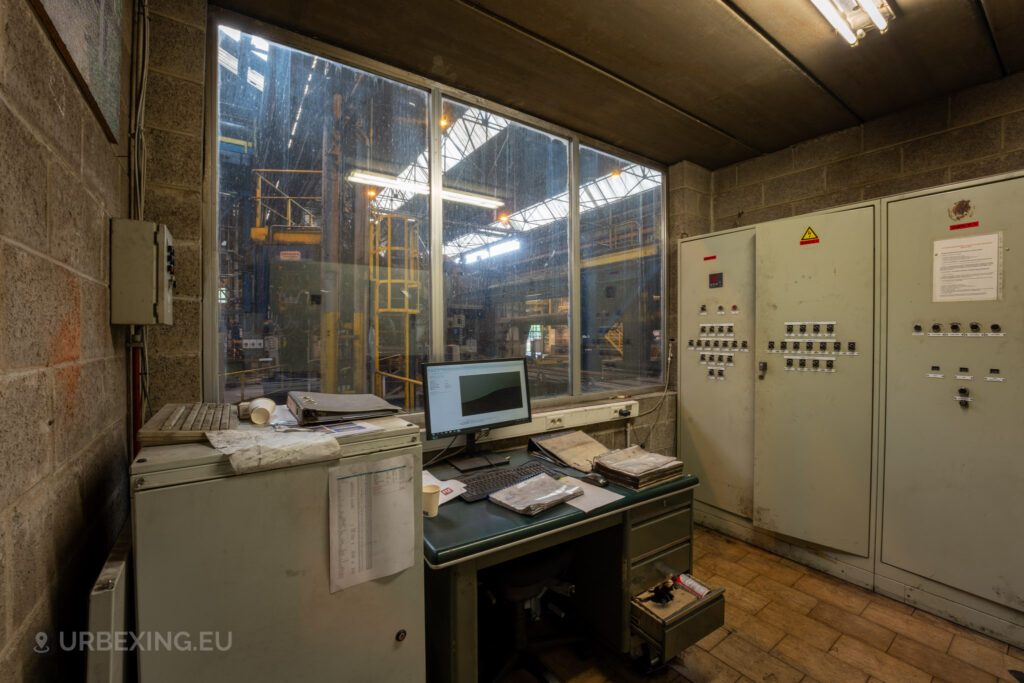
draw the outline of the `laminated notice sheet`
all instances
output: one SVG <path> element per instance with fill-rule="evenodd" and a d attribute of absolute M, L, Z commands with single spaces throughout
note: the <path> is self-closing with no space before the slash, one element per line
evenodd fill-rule
<path fill-rule="evenodd" d="M 414 489 L 414 455 L 407 454 L 374 461 L 344 461 L 329 470 L 330 557 L 331 593 L 362 583 L 396 573 L 413 566 L 415 559 L 414 535 L 415 530 Z"/>
<path fill-rule="evenodd" d="M 994 301 L 1001 298 L 1001 233 L 980 235 L 934 241 L 932 302 L 977 301 Z"/>

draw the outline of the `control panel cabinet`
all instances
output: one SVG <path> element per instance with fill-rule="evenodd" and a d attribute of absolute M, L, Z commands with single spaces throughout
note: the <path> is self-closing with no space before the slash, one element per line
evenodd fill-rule
<path fill-rule="evenodd" d="M 110 265 L 111 324 L 129 324 L 140 325 L 173 323 L 172 308 L 174 291 L 176 287 L 175 268 L 175 252 L 171 234 L 166 226 L 150 222 L 124 219 L 113 219 L 111 223 L 110 244 Z"/>
<path fill-rule="evenodd" d="M 944 584 L 1019 611 L 1024 611 L 1024 544 L 1021 540 L 1024 506 L 1024 282 L 1024 177 L 895 199 L 885 202 L 887 253 L 887 319 L 886 404 L 880 559 L 883 563 Z"/>
<path fill-rule="evenodd" d="M 757 349 L 754 388 L 754 526 L 866 558 L 870 549 L 875 261 L 876 206 L 867 206 L 764 223 L 756 228 Z"/>
<path fill-rule="evenodd" d="M 697 500 L 749 519 L 752 513 L 753 483 L 753 350 L 755 346 L 754 325 L 754 229 L 747 228 L 686 239 L 679 243 L 679 377 L 679 456 L 700 479 L 701 485 L 695 492 Z"/>

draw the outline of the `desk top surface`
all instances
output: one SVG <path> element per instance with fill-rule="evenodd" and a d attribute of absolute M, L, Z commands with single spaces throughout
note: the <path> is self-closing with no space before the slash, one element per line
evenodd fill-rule
<path fill-rule="evenodd" d="M 435 566 L 451 563 L 521 540 L 592 518 L 596 518 L 664 495 L 696 486 L 699 478 L 685 473 L 681 478 L 669 481 L 639 492 L 611 484 L 606 488 L 624 497 L 586 513 L 566 503 L 555 506 L 530 518 L 485 500 L 469 503 L 457 498 L 442 505 L 437 516 L 423 519 L 424 554 L 429 564 Z M 428 468 L 439 480 L 456 479 L 464 475 L 447 463 Z M 530 459 L 525 450 L 511 452 L 511 467 L 520 464 Z M 570 476 L 580 477 L 584 474 L 571 468 L 551 466 Z"/>

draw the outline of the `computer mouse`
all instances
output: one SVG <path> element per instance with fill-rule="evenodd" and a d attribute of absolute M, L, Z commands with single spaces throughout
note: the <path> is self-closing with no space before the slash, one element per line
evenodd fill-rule
<path fill-rule="evenodd" d="M 598 487 L 604 487 L 608 485 L 608 480 L 602 475 L 595 473 L 588 473 L 581 478 L 581 480 Z"/>

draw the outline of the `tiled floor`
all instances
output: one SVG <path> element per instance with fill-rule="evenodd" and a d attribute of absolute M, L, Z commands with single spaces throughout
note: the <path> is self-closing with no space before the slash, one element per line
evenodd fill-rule
<path fill-rule="evenodd" d="M 1011 670 L 1024 672 L 1024 650 L 1010 646 L 914 608 L 873 593 L 699 526 L 694 538 L 694 575 L 709 585 L 727 587 L 725 625 L 685 651 L 672 664 L 670 669 L 650 679 L 634 674 L 624 666 L 622 660 L 606 652 L 582 662 L 569 650 L 556 650 L 544 656 L 545 665 L 564 682 L 583 683 L 650 681 L 661 683 L 720 681 L 892 681 L 896 682 L 963 681 L 1024 681 L 1024 674 L 1016 678 Z"/>

